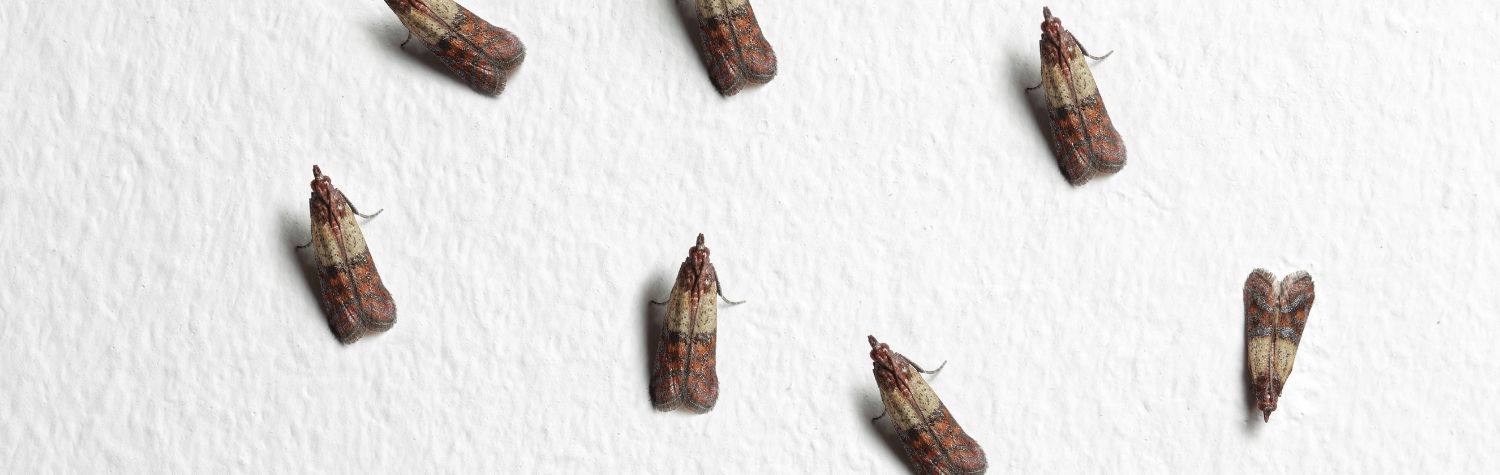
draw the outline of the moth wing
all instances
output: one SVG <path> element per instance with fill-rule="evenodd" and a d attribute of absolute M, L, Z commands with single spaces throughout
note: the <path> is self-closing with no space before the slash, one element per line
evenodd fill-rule
<path fill-rule="evenodd" d="M 1095 94 L 1091 100 L 1085 100 L 1080 110 L 1085 119 L 1085 125 L 1087 129 L 1089 163 L 1094 170 L 1107 174 L 1115 173 L 1122 169 L 1126 162 L 1126 153 L 1123 141 L 1114 127 L 1106 109 L 1101 95 Z"/>
<path fill-rule="evenodd" d="M 653 367 L 651 390 L 654 406 L 660 410 L 672 410 L 683 405 L 689 363 L 691 359 L 689 345 L 692 334 L 692 316 L 695 311 L 693 301 L 689 293 L 694 285 L 690 265 L 685 262 L 680 269 L 666 303 L 662 330 Z"/>
<path fill-rule="evenodd" d="M 719 396 L 719 383 L 716 371 L 715 356 L 716 334 L 693 334 L 694 342 L 691 348 L 692 358 L 688 361 L 687 370 L 684 374 L 683 383 L 683 397 L 686 403 L 696 412 L 707 412 L 714 407 Z"/>
<path fill-rule="evenodd" d="M 1066 46 L 1073 50 L 1069 56 L 1074 77 L 1074 89 L 1077 94 L 1078 109 L 1083 121 L 1089 165 L 1097 171 L 1109 174 L 1117 172 L 1122 169 L 1126 161 L 1126 153 L 1123 141 L 1113 125 L 1097 85 L 1088 66 L 1081 46 L 1071 32 L 1065 32 L 1068 42 Z"/>
<path fill-rule="evenodd" d="M 717 284 L 716 274 L 710 263 L 692 293 L 697 299 L 685 299 L 697 304 L 687 309 L 695 315 L 690 321 L 693 327 L 690 335 L 693 341 L 691 348 L 684 380 L 684 396 L 688 404 L 697 412 L 705 412 L 712 409 L 719 395 L 719 383 L 716 371 L 716 362 Z"/>
<path fill-rule="evenodd" d="M 700 44 L 712 83 L 722 95 L 731 96 L 740 91 L 744 85 L 745 78 L 741 70 L 740 57 L 735 51 L 737 43 L 731 22 L 727 18 L 727 12 L 722 12 L 722 5 L 708 0 L 697 0 L 701 33 Z"/>
<path fill-rule="evenodd" d="M 750 2 L 746 1 L 741 9 L 729 12 L 729 17 L 736 42 L 739 46 L 741 66 L 748 80 L 758 83 L 764 83 L 773 79 L 777 71 L 777 61 L 774 51 L 764 36 Z"/>
<path fill-rule="evenodd" d="M 1277 329 L 1290 329 L 1290 350 L 1281 354 L 1277 361 L 1277 371 L 1281 381 L 1285 382 L 1293 368 L 1296 350 L 1300 342 L 1315 296 L 1314 282 L 1306 271 L 1300 271 L 1284 277 L 1280 287 L 1279 317 L 1276 325 Z"/>
<path fill-rule="evenodd" d="M 361 320 L 370 330 L 381 332 L 388 330 L 393 326 L 396 320 L 396 309 L 391 295 L 384 286 L 371 256 L 368 253 L 350 265 L 350 270 L 356 277 L 355 285 L 358 290 Z"/>
<path fill-rule="evenodd" d="M 932 423 L 932 427 L 949 458 L 950 465 L 955 473 L 966 474 L 981 474 L 987 470 L 987 461 L 984 451 L 976 441 L 966 433 L 956 421 L 946 407 L 942 404 L 941 409 L 942 417 Z"/>
<path fill-rule="evenodd" d="M 1042 84 L 1045 95 L 1054 154 L 1060 168 L 1067 180 L 1075 186 L 1087 183 L 1092 178 L 1094 171 L 1086 142 L 1087 130 L 1084 120 L 1074 103 L 1074 99 L 1077 95 L 1074 86 L 1061 66 L 1068 56 L 1044 39 L 1040 43 L 1042 62 L 1041 68 Z"/>
<path fill-rule="evenodd" d="M 683 380 L 686 369 L 685 364 L 687 349 L 685 335 L 678 333 L 671 333 L 664 331 L 659 339 L 653 369 L 650 389 L 653 405 L 659 410 L 667 411 L 675 409 L 682 404 Z"/>
<path fill-rule="evenodd" d="M 355 300 L 346 297 L 354 295 L 354 286 L 346 274 L 335 267 L 327 266 L 320 266 L 318 271 L 324 312 L 332 331 L 341 343 L 348 344 L 358 341 L 366 332 Z"/>
<path fill-rule="evenodd" d="M 1265 363 L 1274 352 L 1273 334 L 1276 324 L 1275 284 L 1274 275 L 1263 269 L 1256 269 L 1247 277 L 1243 290 L 1248 357 L 1252 381 L 1262 381 L 1268 374 L 1270 368 Z"/>
<path fill-rule="evenodd" d="M 333 231 L 335 220 L 343 220 L 343 216 L 333 215 L 315 195 L 310 201 L 311 234 L 320 291 L 320 303 L 330 327 L 338 340 L 346 345 L 361 339 L 365 331 L 355 297 L 357 291 L 355 283 L 344 269 L 341 247 L 345 241 Z M 335 190 L 333 206 L 338 207 L 348 207 L 346 199 Z M 341 233 L 347 225 L 340 223 Z"/>
<path fill-rule="evenodd" d="M 482 93 L 493 95 L 503 91 L 508 71 L 519 65 L 525 56 L 524 46 L 517 37 L 507 30 L 494 26 L 461 5 L 453 4 L 456 9 L 451 10 L 420 2 L 410 2 L 414 7 L 404 14 L 397 10 L 403 21 L 423 42 L 437 58 L 474 89 Z M 406 15 L 420 16 L 422 20 L 408 19 Z"/>
<path fill-rule="evenodd" d="M 429 49 L 443 63 L 474 89 L 484 94 L 495 95 L 503 91 L 508 73 L 524 56 L 521 44 L 517 38 L 506 30 L 491 25 L 475 16 L 472 23 L 484 26 L 464 28 L 461 34 L 446 38 L 438 44 L 429 45 Z"/>
<path fill-rule="evenodd" d="M 897 426 L 897 434 L 902 444 L 916 473 L 921 474 L 949 474 L 943 455 L 943 451 L 933 433 L 923 428 L 902 429 Z"/>

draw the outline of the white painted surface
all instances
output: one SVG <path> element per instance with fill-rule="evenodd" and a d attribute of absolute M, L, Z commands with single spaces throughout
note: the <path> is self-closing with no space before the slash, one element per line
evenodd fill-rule
<path fill-rule="evenodd" d="M 984 448 L 994 473 L 1414 473 L 1496 472 L 1500 467 L 1500 326 L 1497 119 L 1496 3 L 1298 2 L 1050 3 L 1069 29 L 1097 53 L 1116 52 L 1092 69 L 1131 155 L 1122 173 L 1073 190 L 1061 176 L 1023 88 L 1037 83 L 1040 4 L 755 0 L 759 20 L 781 63 L 775 81 L 727 100 L 716 95 L 673 2 L 467 2 L 467 7 L 525 40 L 529 57 L 497 100 L 472 92 L 420 47 L 397 48 L 407 33 L 382 2 L 19 1 L 0 11 L 0 227 L 0 389 L 0 459 L 7 472 L 899 473 L 906 468 L 880 412 L 865 336 L 873 333 L 921 364 L 951 363 L 931 384 Z M 694 233 L 706 232 L 727 295 L 749 303 L 724 309 L 718 333 L 722 399 L 710 415 L 658 414 L 648 401 L 648 300 L 664 298 Z M 361 209 L 387 211 L 362 227 L 401 315 L 391 332 L 342 348 L 330 333 L 292 246 L 306 242 L 309 168 L 317 162 Z M 1319 289 L 1293 377 L 1270 424 L 1261 423 L 1247 395 L 1241 292 L 1243 277 L 1254 268 L 1311 271 Z"/>

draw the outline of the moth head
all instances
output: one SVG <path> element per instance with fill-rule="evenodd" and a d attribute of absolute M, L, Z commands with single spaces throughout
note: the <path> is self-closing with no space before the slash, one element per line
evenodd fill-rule
<path fill-rule="evenodd" d="M 314 165 L 313 170 L 314 179 L 311 183 L 312 188 L 316 194 L 326 196 L 330 194 L 332 189 L 331 180 L 330 178 L 322 174 L 319 166 Z"/>
<path fill-rule="evenodd" d="M 1044 19 L 1041 26 L 1045 36 L 1053 38 L 1060 38 L 1063 29 L 1059 18 L 1052 16 L 1049 8 L 1045 6 L 1043 11 Z"/>
<path fill-rule="evenodd" d="M 1277 398 L 1270 387 L 1268 387 L 1258 396 L 1258 405 L 1263 413 L 1263 421 L 1268 423 L 1270 414 L 1277 408 Z"/>
<path fill-rule="evenodd" d="M 708 248 L 705 245 L 704 236 L 701 232 L 697 237 L 696 244 L 689 251 L 691 259 L 695 262 L 707 262 L 710 253 Z"/>
<path fill-rule="evenodd" d="M 885 377 L 892 378 L 892 382 L 902 380 L 897 376 L 903 376 L 904 365 L 898 364 L 898 356 L 891 350 L 887 344 L 879 342 L 876 338 L 872 336 L 868 336 L 868 341 L 872 348 L 870 355 L 878 378 Z"/>

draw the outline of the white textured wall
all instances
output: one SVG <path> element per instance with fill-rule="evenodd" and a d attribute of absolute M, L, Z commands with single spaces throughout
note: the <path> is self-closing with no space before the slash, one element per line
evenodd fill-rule
<path fill-rule="evenodd" d="M 1500 468 L 1500 355 L 1497 133 L 1496 3 L 1483 1 L 1409 2 L 1053 2 L 1053 10 L 1093 51 L 1116 54 L 1092 68 L 1131 157 L 1122 174 L 1075 189 L 1064 183 L 1023 88 L 1037 82 L 1040 3 L 754 0 L 781 65 L 772 84 L 726 100 L 714 93 L 673 0 L 575 2 L 471 0 L 465 5 L 525 40 L 529 57 L 498 100 L 472 93 L 416 45 L 398 48 L 406 32 L 380 0 L 234 2 L 23 0 L 0 9 L 0 240 L 0 461 L 8 472 L 244 472 L 901 473 L 905 463 L 880 412 L 863 336 L 873 333 L 920 363 L 950 365 L 932 384 L 1001 472 L 1493 472 Z M 650 299 L 663 297 L 696 232 L 706 233 L 728 296 L 750 302 L 720 312 L 721 401 L 711 415 L 656 414 L 647 395 Z M 293 246 L 308 239 L 307 186 L 315 162 L 360 206 L 386 212 L 363 228 L 401 317 L 390 333 L 344 348 L 332 338 Z M 1320 293 L 1280 410 L 1263 425 L 1246 396 L 1240 286 L 1254 267 L 1311 271 Z"/>

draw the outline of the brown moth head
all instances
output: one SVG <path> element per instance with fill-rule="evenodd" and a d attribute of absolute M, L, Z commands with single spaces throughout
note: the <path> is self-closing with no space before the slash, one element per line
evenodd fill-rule
<path fill-rule="evenodd" d="M 905 387 L 908 369 L 903 357 L 891 350 L 887 344 L 878 342 L 876 338 L 871 335 L 867 338 L 872 348 L 870 353 L 873 363 L 873 369 L 879 386 L 894 388 Z"/>
<path fill-rule="evenodd" d="M 1040 24 L 1043 32 L 1043 37 L 1057 45 L 1061 51 L 1061 40 L 1063 37 L 1063 29 L 1060 19 L 1052 15 L 1048 7 L 1043 8 L 1044 21 Z"/>
<path fill-rule="evenodd" d="M 313 171 L 314 179 L 311 183 L 314 195 L 325 201 L 331 199 L 333 186 L 331 184 L 331 179 L 323 174 L 318 166 L 314 164 Z"/>
<path fill-rule="evenodd" d="M 709 250 L 705 245 L 704 235 L 701 232 L 697 237 L 696 243 L 694 247 L 690 248 L 689 253 L 689 258 L 695 265 L 700 266 L 709 262 Z"/>
<path fill-rule="evenodd" d="M 1261 393 L 1257 395 L 1257 399 L 1258 407 L 1263 411 L 1263 421 L 1268 423 L 1270 414 L 1277 408 L 1278 395 L 1280 387 L 1278 382 L 1273 381 L 1262 388 Z"/>

